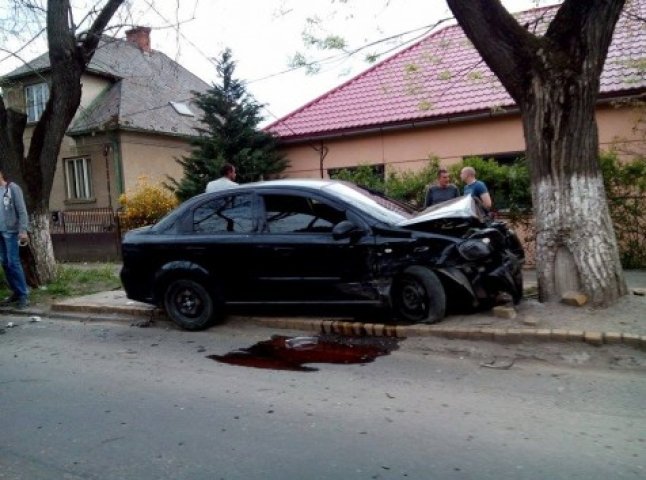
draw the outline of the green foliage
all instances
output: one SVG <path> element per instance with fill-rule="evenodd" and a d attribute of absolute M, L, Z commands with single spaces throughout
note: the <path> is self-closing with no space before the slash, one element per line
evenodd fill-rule
<path fill-rule="evenodd" d="M 288 163 L 284 156 L 277 152 L 275 137 L 258 129 L 258 125 L 262 120 L 260 113 L 262 107 L 247 92 L 244 83 L 234 77 L 235 66 L 230 49 L 226 49 L 217 63 L 217 71 L 221 84 L 214 84 L 206 93 L 196 93 L 197 103 L 203 112 L 202 122 L 207 126 L 199 132 L 199 137 L 192 142 L 193 150 L 190 156 L 178 160 L 184 171 L 184 177 L 179 181 L 169 177 L 170 184 L 166 186 L 174 191 L 179 199 L 184 200 L 204 191 L 207 183 L 220 177 L 220 168 L 225 163 L 231 163 L 236 167 L 237 177 L 236 181 L 243 183 L 277 176 L 287 167 Z"/>
<path fill-rule="evenodd" d="M 342 169 L 331 177 L 338 180 L 353 182 L 352 183 L 385 193 L 385 184 L 384 180 L 380 174 L 376 172 L 372 165 L 363 164 L 351 169 Z"/>
<path fill-rule="evenodd" d="M 646 268 L 646 158 L 638 156 L 627 162 L 620 162 L 616 153 L 612 152 L 602 152 L 600 158 L 608 204 L 619 246 L 622 264 L 624 268 Z"/>
<path fill-rule="evenodd" d="M 102 291 L 114 290 L 121 286 L 118 274 L 118 265 L 112 264 L 99 264 L 87 266 L 59 265 L 53 280 L 42 289 L 33 289 L 30 293 L 31 304 L 45 304 L 54 299 L 65 297 L 90 294 Z M 6 283 L 3 270 L 0 268 L 0 298 L 4 298 L 11 293 Z"/>

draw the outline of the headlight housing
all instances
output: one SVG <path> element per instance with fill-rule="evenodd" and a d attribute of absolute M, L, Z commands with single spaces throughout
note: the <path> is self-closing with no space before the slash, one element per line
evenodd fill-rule
<path fill-rule="evenodd" d="M 461 256 L 468 261 L 472 261 L 488 257 L 492 252 L 492 248 L 490 244 L 490 241 L 487 237 L 482 239 L 473 239 L 467 240 L 458 245 L 457 249 Z"/>

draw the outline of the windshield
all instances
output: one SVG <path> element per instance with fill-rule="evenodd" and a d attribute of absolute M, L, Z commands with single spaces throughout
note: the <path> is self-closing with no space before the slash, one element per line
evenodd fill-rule
<path fill-rule="evenodd" d="M 395 225 L 405 220 L 413 217 L 413 210 L 398 202 L 375 192 L 371 192 L 354 184 L 337 182 L 323 187 L 330 191 L 347 202 L 358 206 L 363 210 L 375 218 L 388 224 Z"/>

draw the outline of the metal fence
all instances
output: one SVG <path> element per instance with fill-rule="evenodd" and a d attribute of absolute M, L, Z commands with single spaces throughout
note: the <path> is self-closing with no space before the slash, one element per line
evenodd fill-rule
<path fill-rule="evenodd" d="M 51 212 L 50 229 L 56 260 L 73 262 L 86 261 L 119 261 L 121 257 L 121 233 L 118 215 L 108 207 L 91 209 Z"/>

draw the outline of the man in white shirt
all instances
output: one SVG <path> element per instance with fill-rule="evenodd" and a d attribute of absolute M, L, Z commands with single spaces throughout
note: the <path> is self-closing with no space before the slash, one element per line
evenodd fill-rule
<path fill-rule="evenodd" d="M 221 177 L 219 179 L 211 181 L 207 184 L 205 192 L 208 193 L 226 189 L 233 188 L 239 184 L 235 182 L 236 175 L 236 171 L 234 166 L 228 163 L 225 163 L 220 170 Z"/>

